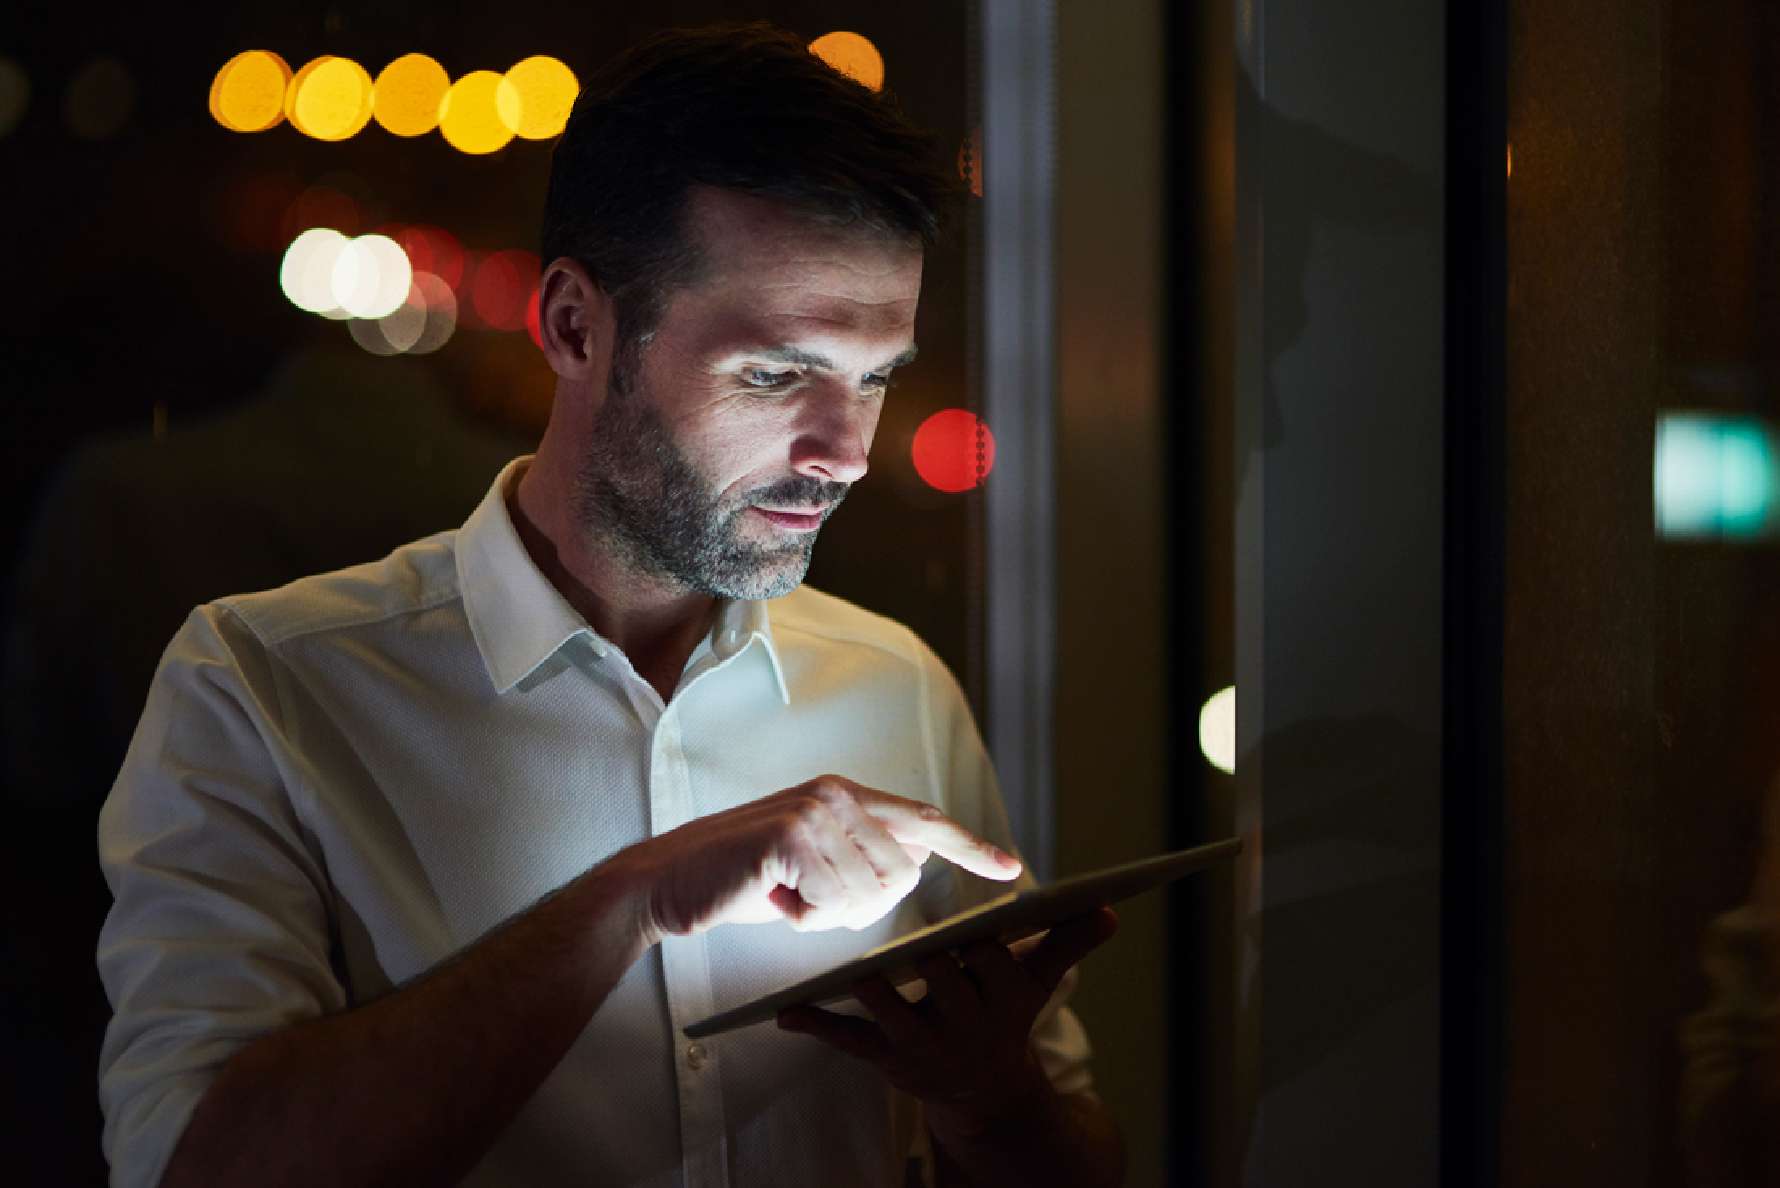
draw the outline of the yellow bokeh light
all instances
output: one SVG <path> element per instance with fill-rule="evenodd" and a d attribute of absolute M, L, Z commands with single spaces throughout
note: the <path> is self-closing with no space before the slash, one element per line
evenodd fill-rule
<path fill-rule="evenodd" d="M 29 103 L 31 87 L 28 75 L 18 63 L 9 58 L 0 57 L 0 137 L 4 137 L 12 131 L 21 120 Z"/>
<path fill-rule="evenodd" d="M 438 127 L 441 104 L 451 84 L 448 74 L 436 60 L 421 53 L 410 53 L 389 63 L 378 76 L 374 85 L 373 114 L 379 125 L 395 135 L 406 137 L 422 135 Z"/>
<path fill-rule="evenodd" d="M 327 141 L 345 140 L 363 129 L 371 117 L 373 86 L 369 73 L 354 60 L 324 55 L 308 63 L 295 75 L 288 89 L 284 111 L 286 116 L 299 131 L 316 139 Z"/>
<path fill-rule="evenodd" d="M 883 89 L 885 67 L 882 57 L 873 43 L 861 34 L 844 31 L 836 31 L 823 35 L 809 44 L 809 50 L 834 69 L 875 91 Z"/>
<path fill-rule="evenodd" d="M 498 93 L 504 77 L 492 71 L 476 71 L 461 77 L 448 90 L 440 106 L 439 123 L 441 134 L 455 148 L 468 154 L 488 154 L 503 148 L 514 137 L 514 132 L 501 120 L 498 103 Z"/>
<path fill-rule="evenodd" d="M 244 133 L 266 131 L 284 120 L 284 103 L 291 77 L 290 69 L 282 57 L 270 51 L 253 50 L 241 53 L 232 58 L 217 72 L 210 91 L 209 108 L 214 119 L 226 129 Z"/>
<path fill-rule="evenodd" d="M 532 140 L 548 139 L 562 133 L 578 92 L 578 83 L 574 75 L 564 63 L 552 57 L 540 55 L 525 59 L 507 72 L 497 90 L 497 112 L 503 125 L 522 138 Z"/>

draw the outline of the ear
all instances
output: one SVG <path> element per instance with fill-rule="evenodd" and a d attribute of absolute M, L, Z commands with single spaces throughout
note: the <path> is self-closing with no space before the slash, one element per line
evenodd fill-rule
<path fill-rule="evenodd" d="M 609 368 L 615 333 L 615 313 L 611 299 L 579 262 L 565 256 L 554 260 L 544 272 L 540 287 L 539 327 L 542 350 L 553 371 L 562 378 L 579 384 L 592 380 L 601 388 Z"/>

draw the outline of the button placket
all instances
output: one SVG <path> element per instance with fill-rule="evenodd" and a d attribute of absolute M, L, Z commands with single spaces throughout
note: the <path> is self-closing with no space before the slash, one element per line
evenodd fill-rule
<path fill-rule="evenodd" d="M 712 1013 L 713 990 L 704 936 L 665 937 L 660 948 L 670 1026 L 678 1046 L 675 1071 L 681 1116 L 682 1152 L 687 1188 L 724 1188 L 728 1185 L 725 1110 L 717 1067 L 717 1046 L 710 1042 L 685 1042 L 682 1028 Z M 656 724 L 650 806 L 657 835 L 686 823 L 692 816 L 692 800 L 688 767 L 681 740 L 677 701 L 668 705 Z"/>

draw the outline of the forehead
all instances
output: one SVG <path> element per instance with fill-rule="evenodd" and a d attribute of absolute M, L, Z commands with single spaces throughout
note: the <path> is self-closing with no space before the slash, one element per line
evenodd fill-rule
<path fill-rule="evenodd" d="M 919 246 L 898 242 L 879 233 L 818 222 L 769 199 L 703 187 L 691 193 L 686 214 L 687 232 L 700 246 L 704 262 L 700 279 L 672 302 L 689 307 L 684 312 L 716 313 L 718 306 L 764 318 L 811 322 L 871 334 L 907 334 L 914 320 L 921 278 L 922 256 Z"/>

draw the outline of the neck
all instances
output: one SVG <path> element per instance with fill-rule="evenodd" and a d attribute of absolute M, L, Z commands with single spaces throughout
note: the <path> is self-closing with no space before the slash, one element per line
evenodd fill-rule
<path fill-rule="evenodd" d="M 574 519 L 571 484 L 546 464 L 541 453 L 505 494 L 508 510 L 521 542 L 540 571 L 602 638 L 623 650 L 637 672 L 655 687 L 664 701 L 669 699 L 694 648 L 710 628 L 717 609 L 717 599 L 636 574 L 594 543 L 594 536 Z"/>

